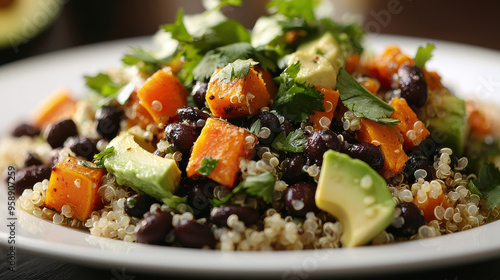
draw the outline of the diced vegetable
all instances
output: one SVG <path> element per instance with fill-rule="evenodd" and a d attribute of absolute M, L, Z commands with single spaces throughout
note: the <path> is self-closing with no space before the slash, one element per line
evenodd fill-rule
<path fill-rule="evenodd" d="M 140 100 L 136 92 L 133 92 L 130 96 L 126 104 L 127 110 L 130 114 L 127 114 L 127 127 L 129 128 L 138 125 L 143 129 L 146 129 L 149 124 L 155 124 L 155 120 L 147 110 L 140 104 Z"/>
<path fill-rule="evenodd" d="M 445 209 L 449 206 L 446 194 L 443 190 L 443 186 L 437 181 L 433 181 L 428 185 L 426 184 L 422 189 L 418 191 L 414 199 L 414 202 L 423 213 L 426 221 L 427 222 L 437 219 L 436 214 L 436 207 L 440 206 L 444 209 L 441 209 L 443 214 Z"/>
<path fill-rule="evenodd" d="M 206 100 L 214 117 L 228 118 L 251 115 L 257 112 L 263 107 L 268 106 L 270 102 L 270 95 L 267 90 L 265 82 L 259 73 L 251 65 L 250 70 L 246 76 L 242 78 L 236 78 L 229 82 L 222 79 L 217 79 L 216 76 L 222 69 L 216 70 L 209 83 L 206 95 Z"/>
<path fill-rule="evenodd" d="M 54 123 L 60 120 L 71 117 L 75 110 L 76 101 L 71 97 L 69 90 L 64 88 L 60 88 L 55 91 L 41 102 L 35 110 L 33 117 L 33 121 L 34 125 L 40 128 L 43 128 L 49 124 Z"/>
<path fill-rule="evenodd" d="M 391 117 L 399 119 L 401 122 L 396 125 L 399 130 L 404 138 L 403 147 L 405 151 L 417 146 L 430 135 L 430 133 L 425 126 L 423 122 L 419 120 L 417 116 L 404 99 L 394 98 L 390 104 L 395 110 Z"/>
<path fill-rule="evenodd" d="M 257 142 L 257 138 L 252 134 L 241 128 L 220 120 L 209 118 L 206 123 L 200 135 L 194 145 L 190 159 L 187 168 L 187 176 L 192 177 L 201 174 L 197 171 L 202 165 L 202 161 L 206 158 L 218 159 L 217 165 L 207 177 L 225 186 L 233 187 L 237 174 L 240 169 L 239 164 L 242 159 L 248 159 L 253 155 L 254 146 Z"/>
<path fill-rule="evenodd" d="M 441 82 L 441 78 L 437 72 L 433 72 L 433 71 L 430 72 L 425 69 L 423 71 L 424 77 L 429 89 L 432 90 L 439 90 L 443 88 L 443 86 Z"/>
<path fill-rule="evenodd" d="M 159 70 L 148 79 L 148 80 L 139 91 L 138 94 L 141 104 L 150 114 L 154 119 L 157 124 L 162 123 L 167 123 L 170 118 L 176 116 L 177 109 L 187 105 L 187 91 L 177 77 L 172 72 L 169 68 L 164 68 Z"/>
<path fill-rule="evenodd" d="M 271 98 L 275 97 L 278 91 L 278 88 L 274 82 L 273 78 L 270 72 L 257 65 L 254 68 L 259 74 L 264 82 L 267 90 Z"/>
<path fill-rule="evenodd" d="M 359 142 L 368 142 L 376 145 L 380 145 L 380 148 L 385 158 L 384 162 L 384 166 L 380 172 L 385 179 L 389 179 L 395 175 L 400 174 L 403 170 L 406 162 L 409 158 L 404 152 L 402 144 L 403 140 L 397 127 L 393 126 L 383 125 L 364 118 L 361 123 L 361 128 L 358 130 L 357 134 Z"/>
<path fill-rule="evenodd" d="M 394 75 L 397 73 L 399 67 L 403 64 L 414 64 L 413 59 L 402 53 L 399 47 L 395 45 L 387 47 L 382 54 L 374 57 L 367 62 L 367 66 L 369 71 L 370 76 L 376 78 L 381 82 L 382 87 L 387 88 L 391 88 L 391 83 L 392 85 Z"/>
<path fill-rule="evenodd" d="M 106 173 L 105 169 L 91 168 L 83 166 L 79 163 L 78 159 L 70 157 L 57 165 L 53 168 L 48 188 L 46 194 L 45 203 L 45 207 L 57 210 L 61 212 L 64 205 L 68 205 L 71 209 L 72 213 L 72 217 L 84 222 L 89 216 L 91 212 L 103 208 L 101 198 L 98 193 L 101 183 L 102 178 Z"/>
<path fill-rule="evenodd" d="M 325 111 L 317 111 L 315 110 L 313 115 L 310 115 L 309 121 L 312 125 L 315 130 L 321 130 L 319 129 L 329 128 L 333 118 L 335 110 L 337 106 L 339 98 L 339 92 L 328 88 L 316 87 L 314 88 L 319 91 L 323 94 L 324 100 L 323 106 L 325 109 Z"/>

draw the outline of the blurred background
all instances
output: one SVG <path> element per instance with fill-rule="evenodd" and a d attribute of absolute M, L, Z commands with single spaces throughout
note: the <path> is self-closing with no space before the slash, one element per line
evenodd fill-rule
<path fill-rule="evenodd" d="M 201 12 L 203 8 L 200 0 L 151 0 L 145 1 L 119 0 L 0 0 L 0 65 L 27 57 L 81 45 L 129 37 L 151 35 L 164 23 L 172 22 L 179 7 L 183 7 L 185 14 Z M 500 36 L 498 36 L 498 12 L 500 8 L 500 1 L 485 1 L 477 2 L 462 0 L 443 0 L 439 1 L 425 0 L 416 1 L 408 0 L 330 0 L 335 4 L 334 18 L 339 20 L 356 15 L 357 20 L 362 20 L 362 26 L 370 32 L 424 37 L 458 42 L 500 50 Z M 251 28 L 258 17 L 265 13 L 265 0 L 243 0 L 244 6 L 224 10 L 228 16 L 240 20 L 246 27 Z"/>

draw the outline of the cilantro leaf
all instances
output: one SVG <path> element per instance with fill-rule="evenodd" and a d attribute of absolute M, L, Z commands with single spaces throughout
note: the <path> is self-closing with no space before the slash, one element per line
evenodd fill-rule
<path fill-rule="evenodd" d="M 271 203 L 273 200 L 274 185 L 276 180 L 270 172 L 266 172 L 259 175 L 247 177 L 244 181 L 239 184 L 236 191 L 243 190 L 248 194 L 257 196 L 263 199 L 267 203 Z"/>
<path fill-rule="evenodd" d="M 362 86 L 344 69 L 340 69 L 337 79 L 337 88 L 340 93 L 340 98 L 343 104 L 358 117 L 362 117 L 382 124 L 393 125 L 401 121 L 391 118 L 390 117 L 394 111 L 394 108 L 367 90 Z"/>
<path fill-rule="evenodd" d="M 121 86 L 119 83 L 117 83 L 110 78 L 108 74 L 99 73 L 95 76 L 84 76 L 86 83 L 87 86 L 98 93 L 106 97 L 115 95 L 118 91 Z"/>
<path fill-rule="evenodd" d="M 300 69 L 300 61 L 287 67 L 281 74 L 279 78 L 280 84 L 278 92 L 274 102 L 273 107 L 278 113 L 291 120 L 298 122 L 304 122 L 308 120 L 310 115 L 314 113 L 314 111 L 324 111 L 323 102 L 324 104 L 324 96 L 311 85 L 307 85 L 295 79 Z"/>
<path fill-rule="evenodd" d="M 283 15 L 289 18 L 303 18 L 311 23 L 315 21 L 314 7 L 318 1 L 289 0 L 273 0 L 268 3 L 267 7 L 271 12 L 275 12 Z"/>
<path fill-rule="evenodd" d="M 479 173 L 478 179 L 473 181 L 471 180 L 469 183 L 469 187 L 473 193 L 484 196 L 486 201 L 486 205 L 492 210 L 496 208 L 500 205 L 500 171 L 494 164 L 490 162 L 483 166 Z"/>
<path fill-rule="evenodd" d="M 301 129 L 296 129 L 298 130 L 293 131 L 287 136 L 285 131 L 281 132 L 272 142 L 272 147 L 277 150 L 295 153 L 300 153 L 304 151 L 305 145 L 308 142 L 305 138 Z"/>
<path fill-rule="evenodd" d="M 211 199 L 210 204 L 214 207 L 227 204 L 234 195 L 235 194 L 241 192 L 246 192 L 247 194 L 256 196 L 261 198 L 267 203 L 271 203 L 273 200 L 274 185 L 276 180 L 270 172 L 266 172 L 259 175 L 247 177 L 246 179 L 233 189 L 233 191 L 221 200 L 217 199 Z"/>
<path fill-rule="evenodd" d="M 230 63 L 223 68 L 216 74 L 213 77 L 214 80 L 221 80 L 227 83 L 231 81 L 236 78 L 240 79 L 246 76 L 250 70 L 250 66 L 258 65 L 258 62 L 250 60 L 243 60 L 239 59 L 231 63 Z"/>
<path fill-rule="evenodd" d="M 122 58 L 122 62 L 126 65 L 137 65 L 141 71 L 152 74 L 153 73 L 162 67 L 166 65 L 172 60 L 173 54 L 169 54 L 165 55 L 160 52 L 151 50 L 146 50 L 140 47 L 131 47 Z"/>
<path fill-rule="evenodd" d="M 428 43 L 425 47 L 420 46 L 418 49 L 414 59 L 415 63 L 415 64 L 418 68 L 422 70 L 425 66 L 425 63 L 432 58 L 432 51 L 437 47 L 433 44 Z"/>
<path fill-rule="evenodd" d="M 185 25 L 184 26 L 183 18 L 184 14 L 182 9 L 180 9 L 177 13 L 175 22 L 172 24 L 166 24 L 161 27 L 167 32 L 169 32 L 172 34 L 172 38 L 180 42 L 190 42 L 192 41 L 192 37 L 188 32 Z"/>
<path fill-rule="evenodd" d="M 249 130 L 249 132 L 257 136 L 261 129 L 262 128 L 261 121 L 260 119 L 257 119 L 251 126 Z"/>
<path fill-rule="evenodd" d="M 105 168 L 104 163 L 105 158 L 106 158 L 112 155 L 114 151 L 114 147 L 112 145 L 94 156 L 94 165 L 89 164 L 87 161 L 81 161 L 80 164 L 87 167 L 92 168 L 98 168 L 100 169 Z"/>
<path fill-rule="evenodd" d="M 217 165 L 219 161 L 219 159 L 215 159 L 211 157 L 206 157 L 201 160 L 201 165 L 197 170 L 197 172 L 204 176 L 208 176 L 213 172 Z"/>

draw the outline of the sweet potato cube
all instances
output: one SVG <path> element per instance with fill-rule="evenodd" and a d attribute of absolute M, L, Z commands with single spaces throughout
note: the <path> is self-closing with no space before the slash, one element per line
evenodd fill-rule
<path fill-rule="evenodd" d="M 405 151 L 417 146 L 431 134 L 426 128 L 424 123 L 418 119 L 417 115 L 414 112 L 404 99 L 394 98 L 390 104 L 395 110 L 391 117 L 392 118 L 398 118 L 401 122 L 396 125 L 399 130 L 404 138 L 403 147 Z"/>
<path fill-rule="evenodd" d="M 367 119 L 362 119 L 361 126 L 357 133 L 358 139 L 361 142 L 368 142 L 379 146 L 385 158 L 383 168 L 379 172 L 386 180 L 402 172 L 406 162 L 409 158 L 403 149 L 399 129 L 395 126 L 383 125 Z"/>
<path fill-rule="evenodd" d="M 148 125 L 152 124 L 156 124 L 155 120 L 147 110 L 140 104 L 140 100 L 136 92 L 133 92 L 127 101 L 126 105 L 127 127 L 129 128 L 138 125 L 143 129 L 146 129 Z"/>
<path fill-rule="evenodd" d="M 50 95 L 43 100 L 37 107 L 33 116 L 33 121 L 34 125 L 40 128 L 43 128 L 52 123 L 55 123 L 63 119 L 67 118 L 71 118 L 75 110 L 76 105 L 76 101 L 72 98 L 68 89 L 64 88 L 60 88 L 55 91 Z"/>
<path fill-rule="evenodd" d="M 209 83 L 206 96 L 206 100 L 214 117 L 229 118 L 250 115 L 256 113 L 262 108 L 269 105 L 270 101 L 270 95 L 267 90 L 266 85 L 260 73 L 255 70 L 252 66 L 246 76 L 242 78 L 236 78 L 229 82 L 214 78 L 214 77 L 221 69 L 216 70 Z"/>
<path fill-rule="evenodd" d="M 237 174 L 240 169 L 239 164 L 242 159 L 249 159 L 253 153 L 254 147 L 258 140 L 254 135 L 241 128 L 220 120 L 209 118 L 206 123 L 200 135 L 194 144 L 193 150 L 187 168 L 187 176 L 192 177 L 199 174 L 197 170 L 201 167 L 201 163 L 204 158 L 209 157 L 220 160 L 212 172 L 207 177 L 225 186 L 233 187 Z"/>
<path fill-rule="evenodd" d="M 80 164 L 76 158 L 70 158 L 60 163 L 53 168 L 50 179 L 48 189 L 46 192 L 45 207 L 60 211 L 64 205 L 68 205 L 71 209 L 73 213 L 73 217 L 81 221 L 85 221 L 93 211 L 101 209 L 103 206 L 101 198 L 98 193 L 101 183 L 102 178 L 106 173 L 105 169 L 99 169 L 86 167 Z"/>
<path fill-rule="evenodd" d="M 187 91 L 180 81 L 172 72 L 169 68 L 165 68 L 159 70 L 149 78 L 139 91 L 138 94 L 141 104 L 151 115 L 157 124 L 162 123 L 167 123 L 170 118 L 176 116 L 177 109 L 187 105 Z"/>
<path fill-rule="evenodd" d="M 331 123 L 338 103 L 339 97 L 339 92 L 331 89 L 316 86 L 315 89 L 320 91 L 324 96 L 324 102 L 323 106 L 325 109 L 325 111 L 314 111 L 314 115 L 310 115 L 309 124 L 310 122 L 315 130 L 325 129 L 329 128 Z"/>

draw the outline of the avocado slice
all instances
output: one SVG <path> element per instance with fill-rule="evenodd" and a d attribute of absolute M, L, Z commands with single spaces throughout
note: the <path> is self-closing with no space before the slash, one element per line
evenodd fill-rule
<path fill-rule="evenodd" d="M 141 147 L 136 141 L 133 134 L 124 132 L 113 139 L 108 145 L 108 147 L 114 147 L 113 153 L 108 157 L 105 158 L 104 163 L 106 170 L 115 176 L 118 184 L 129 186 L 139 193 L 145 193 L 159 200 L 164 201 L 170 199 L 177 189 L 181 178 L 181 173 L 175 160 L 165 158 L 154 155 Z"/>
<path fill-rule="evenodd" d="M 327 32 L 322 36 L 301 45 L 297 49 L 297 51 L 301 51 L 310 54 L 319 55 L 323 57 L 330 62 L 336 73 L 338 73 L 339 69 L 344 65 L 347 56 L 342 54 L 339 45 L 337 41 L 331 33 Z"/>
<path fill-rule="evenodd" d="M 441 105 L 436 108 L 437 111 L 443 111 L 442 115 L 438 114 L 437 116 L 431 117 L 427 115 L 425 120 L 429 123 L 428 128 L 431 133 L 431 139 L 436 143 L 452 149 L 454 154 L 458 156 L 462 155 L 467 134 L 467 126 L 466 103 L 464 100 L 452 95 L 441 95 L 440 97 L 442 100 Z"/>
<path fill-rule="evenodd" d="M 302 51 L 298 51 L 290 55 L 289 64 L 293 64 L 300 60 L 301 66 L 296 78 L 301 81 L 316 86 L 335 89 L 336 87 L 336 82 L 337 72 L 332 65 L 327 59 L 320 55 L 311 53 L 307 53 Z"/>
<path fill-rule="evenodd" d="M 344 228 L 344 232 L 342 242 L 345 247 L 352 247 L 366 244 L 388 227 L 394 219 L 395 203 L 384 179 L 366 163 L 360 160 L 352 158 L 345 154 L 329 150 L 324 154 L 322 167 L 315 198 L 316 204 L 318 208 L 327 212 L 337 218 L 342 224 Z"/>

